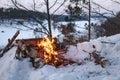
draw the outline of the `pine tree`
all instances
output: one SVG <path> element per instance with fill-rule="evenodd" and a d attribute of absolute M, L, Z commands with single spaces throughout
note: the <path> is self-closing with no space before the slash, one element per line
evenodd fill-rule
<path fill-rule="evenodd" d="M 80 19 L 82 16 L 83 11 L 81 5 L 80 7 L 78 3 L 82 0 L 70 0 L 71 3 L 76 4 L 74 6 L 70 4 L 68 6 L 66 10 L 65 9 L 66 13 L 70 16 L 68 17 L 69 21 L 75 20 L 73 19 L 76 18 Z"/>

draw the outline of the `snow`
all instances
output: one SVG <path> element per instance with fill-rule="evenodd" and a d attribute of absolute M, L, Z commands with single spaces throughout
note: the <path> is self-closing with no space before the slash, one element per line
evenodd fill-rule
<path fill-rule="evenodd" d="M 76 46 L 71 45 L 68 49 L 68 51 L 64 56 L 69 59 L 71 59 L 78 62 L 71 65 L 63 66 L 56 68 L 55 67 L 50 65 L 46 65 L 41 68 L 35 69 L 33 68 L 31 63 L 30 63 L 28 58 L 26 59 L 25 57 L 24 59 L 19 61 L 14 58 L 15 57 L 15 53 L 16 47 L 14 47 L 6 53 L 5 54 L 1 59 L 0 57 L 0 66 L 1 64 L 0 71 L 0 80 L 120 80 L 120 75 L 119 77 L 120 71 L 120 34 L 115 35 L 110 37 L 101 37 L 97 39 L 92 40 L 89 42 L 78 43 Z M 91 52 L 95 49 L 92 48 L 92 45 L 95 45 L 96 47 L 97 54 L 101 55 L 106 62 L 105 68 L 103 68 L 99 65 L 96 65 L 93 60 L 89 60 L 89 52 Z M 111 42 L 115 43 L 116 44 L 111 44 L 101 43 L 102 41 Z M 84 52 L 85 51 L 87 52 Z"/>
<path fill-rule="evenodd" d="M 69 46 L 68 50 L 66 54 L 64 54 L 64 56 L 66 59 L 70 59 L 77 62 L 77 63 L 66 65 L 68 66 L 61 66 L 57 68 L 53 66 L 49 65 L 46 65 L 41 68 L 35 69 L 32 67 L 32 63 L 29 60 L 29 58 L 25 58 L 21 60 L 19 60 L 15 59 L 15 55 L 16 47 L 14 47 L 7 52 L 6 52 L 4 56 L 0 58 L 0 80 L 120 80 L 120 75 L 119 77 L 120 71 L 120 34 L 118 34 L 108 37 L 104 36 L 97 39 L 92 39 L 88 42 L 78 43 L 77 45 L 73 45 Z M 8 38 L 11 38 L 15 33 L 18 29 L 15 28 L 15 27 L 24 29 L 26 30 L 20 30 L 20 33 L 17 39 L 28 38 L 34 38 L 35 36 L 32 30 L 29 30 L 24 27 L 20 25 L 16 25 L 14 24 L 11 26 L 9 22 L 5 22 L 5 24 L 4 25 L 1 21 L 0 23 L 0 48 L 6 45 L 8 41 Z M 108 9 L 117 12 L 119 11 L 119 8 L 115 8 L 120 6 L 116 3 L 111 2 L 111 0 L 92 0 L 94 1 L 97 3 L 98 3 Z M 97 54 L 101 56 L 106 63 L 105 68 L 103 68 L 99 65 L 97 65 L 95 64 L 93 58 L 91 61 L 89 53 L 94 52 L 92 51 L 96 50 Z M 84 24 L 88 22 L 86 21 L 76 21 L 75 23 L 77 31 L 78 29 L 79 31 L 84 33 L 87 34 L 87 31 L 83 29 L 85 28 Z M 33 0 L 20 0 L 18 1 L 27 7 L 27 8 L 32 9 L 33 9 L 33 4 L 31 3 Z M 13 7 L 10 0 L 0 0 L 1 5 L 0 6 L 1 7 L 10 8 L 8 7 Z M 38 0 L 34 0 L 37 2 L 36 7 L 37 10 L 42 10 L 44 13 L 46 8 L 43 4 L 45 3 L 43 2 L 41 3 L 40 4 Z M 56 36 L 61 34 L 56 29 L 52 29 L 53 31 L 53 36 Z M 67 3 L 60 9 L 61 10 L 55 13 L 64 13 L 64 8 L 69 4 Z M 52 13 L 55 7 L 56 8 L 59 4 L 61 2 L 57 2 L 58 5 L 54 6 L 50 11 Z M 99 21 L 95 20 L 91 21 L 94 23 L 100 24 Z M 36 27 L 34 24 L 34 26 L 29 23 L 25 22 L 28 26 Z M 61 42 L 62 42 L 63 35 L 62 35 L 59 37 Z M 103 43 L 101 43 L 104 41 L 105 42 L 111 42 L 115 44 Z M 57 24 L 67 24 L 67 22 L 61 22 Z M 95 49 L 91 46 L 95 45 L 96 48 Z M 53 0 L 50 0 L 50 3 L 54 3 L 53 2 Z M 95 5 L 91 7 L 94 7 L 96 10 L 97 5 L 96 7 Z M 104 12 L 104 10 L 100 9 L 101 11 L 99 12 Z M 51 7 L 52 4 L 50 4 Z M 59 0 L 62 1 L 64 0 Z M 120 0 L 116 0 L 118 1 Z M 112 8 L 111 6 L 112 4 Z"/>
<path fill-rule="evenodd" d="M 2 26 L 4 27 L 0 27 L 1 28 L 0 31 L 0 37 L 1 35 L 0 47 L 1 45 L 4 46 L 7 44 L 8 40 L 8 38 L 12 38 L 12 36 L 16 33 L 17 29 L 13 28 L 6 27 Z M 33 38 L 34 36 L 32 32 L 33 31 L 20 31 L 20 33 L 17 38 L 17 39 L 28 38 Z M 2 32 L 3 31 L 5 32 Z M 4 39 L 4 40 L 3 41 L 3 39 Z"/>
<path fill-rule="evenodd" d="M 0 43 L 0 47 L 4 47 L 7 43 L 9 38 L 10 38 L 15 34 L 17 30 L 20 30 L 20 33 L 17 38 L 18 39 L 34 38 L 35 38 L 35 35 L 33 32 L 34 31 L 24 26 L 17 23 L 17 21 L 23 21 L 24 25 L 27 25 L 29 27 L 34 28 L 38 27 L 36 28 L 40 27 L 39 23 L 38 25 L 36 25 L 37 23 L 30 21 L 32 22 L 28 21 L 25 21 L 21 19 L 12 19 L 10 20 L 3 20 L 5 21 L 0 20 L 0 38 L 5 40 L 1 40 Z M 88 32 L 85 28 L 85 24 L 89 23 L 87 22 L 89 21 L 76 21 L 72 23 L 76 23 L 75 24 L 76 33 L 73 34 L 77 35 L 74 37 L 86 36 L 87 33 L 88 35 Z M 59 38 L 60 42 L 62 42 L 64 35 L 62 35 L 60 31 L 59 32 L 57 28 L 54 29 L 54 27 L 52 24 L 52 36 L 54 37 L 58 37 L 59 34 Z M 91 23 L 97 24 L 101 24 L 99 20 L 93 19 L 92 18 Z M 56 24 L 58 26 L 62 24 L 66 25 L 70 22 L 59 22 L 54 24 Z M 47 20 L 43 21 L 45 27 L 46 26 L 48 29 L 47 21 L 45 21 Z M 36 37 L 37 36 L 41 36 L 40 35 L 40 33 L 37 33 Z M 41 37 L 43 37 L 46 35 L 42 35 Z M 76 32 L 78 31 L 81 33 Z M 52 23 L 53 25 L 53 20 Z M 94 39 L 94 36 L 93 37 Z"/>

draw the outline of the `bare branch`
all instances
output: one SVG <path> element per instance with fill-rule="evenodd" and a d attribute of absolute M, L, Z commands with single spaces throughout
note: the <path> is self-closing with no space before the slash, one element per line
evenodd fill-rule
<path fill-rule="evenodd" d="M 23 4 L 17 3 L 18 6 L 24 9 L 29 11 L 29 9 L 22 5 Z"/>
<path fill-rule="evenodd" d="M 12 27 L 20 30 L 28 31 L 26 30 L 32 30 L 38 32 L 44 33 L 45 34 L 49 34 L 41 30 L 37 30 L 24 24 L 19 24 L 22 25 L 24 27 L 29 28 L 25 30 L 17 27 Z M 15 21 L 17 22 L 16 19 Z"/>
<path fill-rule="evenodd" d="M 52 15 L 62 7 L 67 0 L 64 0 L 61 4 L 61 5 L 56 8 L 52 14 Z"/>
<path fill-rule="evenodd" d="M 45 32 L 44 32 L 41 30 L 37 30 L 26 25 L 22 24 L 20 24 L 27 28 L 36 32 L 40 32 L 45 34 L 49 34 Z"/>
<path fill-rule="evenodd" d="M 11 0 L 11 1 L 16 8 L 20 9 L 22 8 L 19 8 L 16 2 L 16 0 Z"/>
<path fill-rule="evenodd" d="M 55 12 L 56 12 L 62 7 L 67 0 L 64 0 L 61 4 L 61 5 L 57 7 L 59 8 L 56 8 L 56 11 L 55 9 L 51 16 L 53 19 Z M 64 13 L 60 14 L 63 15 L 63 14 Z"/>
<path fill-rule="evenodd" d="M 11 0 L 11 1 L 16 8 L 18 9 L 24 8 L 22 9 L 28 10 L 30 9 L 28 9 L 24 6 L 19 3 L 15 0 Z M 20 7 L 21 7 L 22 8 L 20 8 Z"/>
<path fill-rule="evenodd" d="M 29 11 L 29 9 L 28 9 L 24 6 L 21 4 L 16 2 L 18 1 L 15 0 L 11 0 L 14 5 L 17 9 L 22 9 L 19 7 L 21 7 L 26 10 Z M 42 24 L 40 21 L 33 16 L 30 16 L 31 18 L 41 25 L 42 28 L 49 33 L 49 32 L 45 26 L 43 25 Z M 30 29 L 30 28 L 26 26 L 26 27 Z"/>
<path fill-rule="evenodd" d="M 107 11 L 111 13 L 110 14 L 115 16 L 115 13 L 111 10 L 107 9 L 104 7 L 92 1 L 93 5 L 94 4 Z"/>
<path fill-rule="evenodd" d="M 120 26 L 118 24 L 106 16 L 103 16 L 105 15 L 100 13 L 96 11 L 93 12 L 92 10 L 92 13 L 95 13 L 105 18 L 110 22 L 118 26 Z"/>
<path fill-rule="evenodd" d="M 98 9 L 99 9 L 99 11 L 96 11 L 96 9 L 91 7 L 92 10 L 91 13 L 95 13 L 101 16 L 104 16 L 105 14 L 111 14 L 112 15 L 115 16 L 114 12 L 110 10 L 107 10 L 107 9 L 103 7 L 104 9 L 107 10 L 108 12 L 111 12 L 111 13 L 104 12 L 104 13 L 100 13 L 100 9 L 102 7 L 101 5 L 99 6 L 99 4 L 98 4 Z M 82 6 L 84 8 L 88 10 L 88 7 L 85 6 L 84 5 L 80 4 L 80 6 Z M 96 3 L 97 4 L 97 3 Z M 99 14 L 98 13 L 99 13 Z M 107 16 L 106 16 L 107 17 Z M 105 17 L 104 17 L 105 18 Z"/>
<path fill-rule="evenodd" d="M 44 0 L 45 3 L 48 3 L 46 2 L 48 1 Z"/>
<path fill-rule="evenodd" d="M 39 20 L 33 17 L 31 18 L 33 19 L 38 23 L 42 26 L 41 27 L 49 33 L 48 29 L 43 25 L 42 24 Z"/>
<path fill-rule="evenodd" d="M 119 1 L 111 0 L 112 1 L 118 4 L 120 4 L 120 2 Z"/>
<path fill-rule="evenodd" d="M 101 16 L 109 21 L 114 24 L 118 26 L 120 26 L 115 22 L 111 20 L 111 19 L 104 15 L 104 14 L 108 14 L 106 13 L 101 13 L 97 11 L 95 11 L 97 10 L 91 7 L 94 11 L 91 11 L 91 13 L 95 13 Z M 81 5 L 82 7 L 88 10 L 88 7 L 87 7 L 83 5 Z M 108 11 L 109 11 L 109 10 L 108 9 Z M 114 15 L 115 17 L 115 14 Z"/>
<path fill-rule="evenodd" d="M 58 0 L 56 0 L 53 4 L 49 9 L 51 9 L 54 5 L 55 7 L 55 3 L 56 4 Z"/>

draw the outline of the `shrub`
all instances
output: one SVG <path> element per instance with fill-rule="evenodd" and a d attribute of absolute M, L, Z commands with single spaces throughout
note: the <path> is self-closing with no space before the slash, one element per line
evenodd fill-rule
<path fill-rule="evenodd" d="M 109 36 L 120 33 L 120 11 L 113 19 L 109 19 L 105 21 L 105 22 L 100 25 L 101 28 L 104 28 L 105 32 L 105 36 Z"/>

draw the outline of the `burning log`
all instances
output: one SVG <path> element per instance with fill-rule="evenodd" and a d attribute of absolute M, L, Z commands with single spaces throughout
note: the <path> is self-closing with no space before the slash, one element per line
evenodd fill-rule
<path fill-rule="evenodd" d="M 8 43 L 2 51 L 2 54 L 1 52 L 0 56 L 1 58 L 4 54 L 4 53 L 8 51 L 12 46 L 11 46 L 13 42 L 19 34 L 21 32 L 17 31 L 14 35 L 11 40 L 9 39 Z"/>
<path fill-rule="evenodd" d="M 54 43 L 54 38 L 52 39 L 44 38 L 44 39 L 38 42 L 38 47 L 42 48 L 44 51 L 44 63 L 47 64 L 57 67 L 59 67 L 61 65 L 65 66 L 69 64 L 76 63 L 76 62 L 71 60 L 65 59 L 65 58 L 60 55 L 67 52 L 65 51 L 67 50 L 56 50 L 58 51 L 55 50 L 56 46 Z"/>
<path fill-rule="evenodd" d="M 44 56 L 44 52 L 43 47 L 39 47 L 38 44 L 40 42 L 45 38 L 31 38 L 29 39 L 20 39 L 16 40 L 16 42 L 23 41 L 24 41 L 24 44 L 27 45 L 32 46 L 30 47 L 36 50 L 37 50 L 38 54 L 38 58 L 42 58 L 43 60 Z M 55 48 L 55 52 L 56 50 L 58 54 L 62 54 L 66 52 L 67 50 L 67 49 L 64 44 L 60 43 L 58 43 L 54 42 L 54 46 L 57 46 Z"/>
<path fill-rule="evenodd" d="M 32 63 L 33 67 L 38 68 L 39 66 L 41 67 L 45 65 L 46 64 L 53 65 L 51 66 L 59 67 L 61 65 L 65 66 L 69 64 L 75 63 L 77 63 L 71 60 L 66 59 L 61 55 L 63 54 L 67 52 L 67 51 L 66 49 L 62 49 L 61 46 L 59 49 L 59 44 L 55 44 L 57 43 L 55 41 L 53 37 L 53 39 L 43 38 L 35 39 L 37 38 L 33 39 L 28 39 L 16 40 L 17 42 L 21 41 L 19 42 L 23 41 L 25 43 L 20 46 L 21 48 L 24 44 L 26 48 L 25 49 L 25 53 L 29 56 L 27 57 L 31 57 L 29 54 L 32 53 L 34 54 L 35 52 L 35 55 L 37 50 L 37 55 L 34 59 L 32 58 Z M 36 59 L 39 58 L 39 59 L 37 62 Z M 22 51 L 21 52 L 22 54 Z"/>
<path fill-rule="evenodd" d="M 42 48 L 44 51 L 44 60 L 45 64 L 49 64 L 55 66 L 57 65 L 59 60 L 57 52 L 55 50 L 56 47 L 54 43 L 54 39 L 51 39 L 51 40 L 47 38 L 42 38 L 44 39 L 38 42 L 38 47 Z"/>

